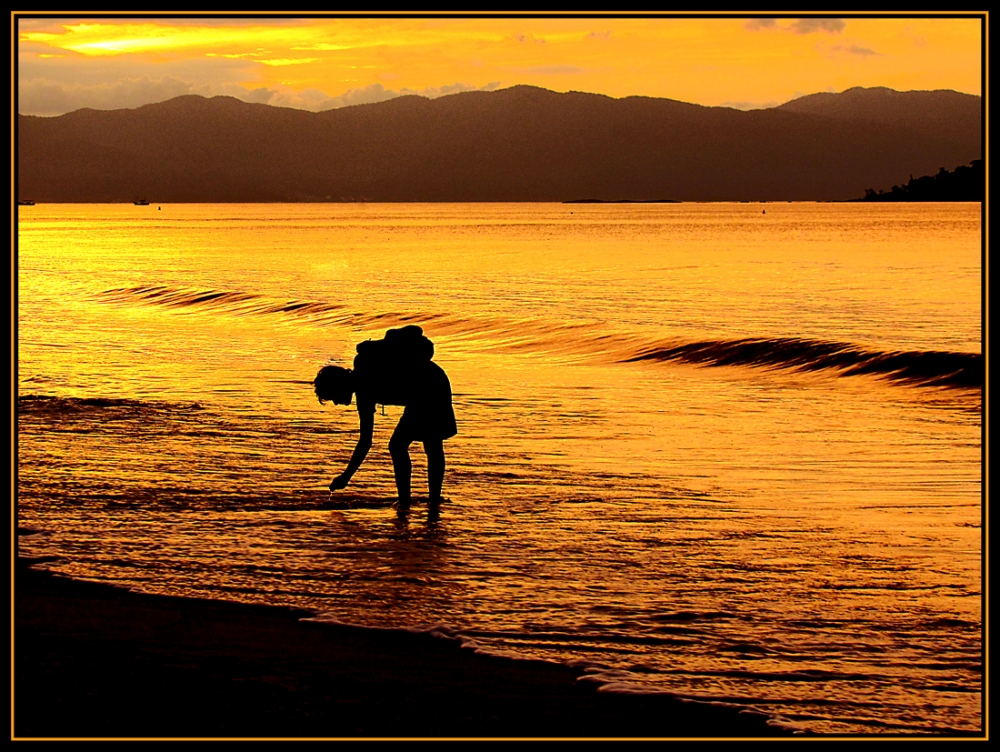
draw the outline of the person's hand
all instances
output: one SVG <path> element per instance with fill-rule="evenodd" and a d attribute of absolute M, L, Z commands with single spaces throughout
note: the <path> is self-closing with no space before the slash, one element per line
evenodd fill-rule
<path fill-rule="evenodd" d="M 350 478 L 342 474 L 333 479 L 333 480 L 330 484 L 329 488 L 331 492 L 340 490 L 344 488 L 348 485 Z"/>

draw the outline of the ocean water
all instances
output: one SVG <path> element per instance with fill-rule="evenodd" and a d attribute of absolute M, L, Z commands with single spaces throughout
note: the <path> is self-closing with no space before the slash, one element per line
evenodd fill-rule
<path fill-rule="evenodd" d="M 55 557 L 48 567 L 62 574 L 146 591 L 312 608 L 324 619 L 370 627 L 434 631 L 488 652 L 574 663 L 608 691 L 660 692 L 754 708 L 800 729 L 831 734 L 954 734 L 983 730 L 982 220 L 979 205 L 733 204 L 646 205 L 501 204 L 43 205 L 18 208 L 17 513 L 21 555 Z M 309 381 L 328 361 L 350 365 L 355 344 L 406 322 L 422 325 L 452 383 L 459 435 L 445 443 L 448 467 L 441 510 L 427 509 L 425 459 L 413 446 L 415 503 L 409 514 L 397 514 L 387 441 L 402 408 L 388 406 L 376 417 L 375 446 L 348 489 L 331 495 L 326 486 L 345 467 L 358 432 L 356 410 L 316 402 Z"/>

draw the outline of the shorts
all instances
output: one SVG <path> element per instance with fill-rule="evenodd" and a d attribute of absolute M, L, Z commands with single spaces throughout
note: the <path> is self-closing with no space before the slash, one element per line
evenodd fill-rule
<path fill-rule="evenodd" d="M 402 436 L 412 441 L 444 440 L 457 435 L 457 425 L 453 409 L 450 402 L 445 405 L 412 405 L 406 406 L 393 434 Z"/>
<path fill-rule="evenodd" d="M 394 434 L 412 441 L 445 440 L 457 435 L 457 424 L 452 402 L 451 386 L 447 376 L 441 368 L 429 361 L 415 381 L 417 388 L 412 389 L 410 398 L 406 402 L 404 411 L 395 430 Z"/>

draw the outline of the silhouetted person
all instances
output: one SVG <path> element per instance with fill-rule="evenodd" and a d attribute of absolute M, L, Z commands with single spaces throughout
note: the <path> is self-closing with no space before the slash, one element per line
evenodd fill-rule
<path fill-rule="evenodd" d="M 384 339 L 364 342 L 358 345 L 353 370 L 332 365 L 323 367 L 313 382 L 316 394 L 321 404 L 328 400 L 340 405 L 349 405 L 355 396 L 360 424 L 360 436 L 346 470 L 331 482 L 330 491 L 337 491 L 346 487 L 371 448 L 376 404 L 405 406 L 389 443 L 400 509 L 406 509 L 410 505 L 411 465 L 408 450 L 413 441 L 422 441 L 427 458 L 429 501 L 432 505 L 440 502 L 445 466 L 443 441 L 457 434 L 449 378 L 433 360 L 433 345 L 416 325 L 388 331 Z"/>

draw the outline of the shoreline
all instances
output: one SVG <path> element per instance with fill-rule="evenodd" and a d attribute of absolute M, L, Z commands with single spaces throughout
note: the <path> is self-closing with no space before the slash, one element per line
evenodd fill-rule
<path fill-rule="evenodd" d="M 599 691 L 582 670 L 538 660 L 517 660 L 480 654 L 427 634 L 374 630 L 310 621 L 311 612 L 289 608 L 136 593 L 109 585 L 72 580 L 30 567 L 43 561 L 17 558 L 14 568 L 12 739 L 71 738 L 248 738 L 405 739 L 428 738 L 567 739 L 788 738 L 793 732 L 754 711 L 681 700 L 666 694 L 624 694 Z"/>
<path fill-rule="evenodd" d="M 19 199 L 17 206 L 24 207 L 52 205 L 61 206 L 83 205 L 90 206 L 151 206 L 256 205 L 359 205 L 367 204 L 408 205 L 540 204 L 572 205 L 659 204 L 823 204 L 862 203 L 913 204 L 917 203 L 940 204 L 945 203 L 982 204 L 982 200 L 966 199 L 867 199 L 862 197 L 839 199 L 786 199 L 782 198 L 762 199 L 562 199 L 519 201 L 496 200 L 480 201 L 439 201 L 435 200 L 389 201 L 313 200 L 229 201 L 157 201 L 139 204 L 132 200 L 123 199 L 110 201 L 56 201 Z"/>

